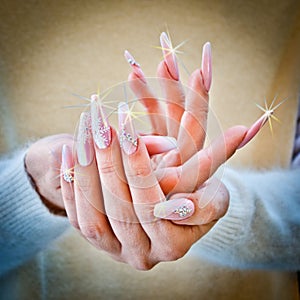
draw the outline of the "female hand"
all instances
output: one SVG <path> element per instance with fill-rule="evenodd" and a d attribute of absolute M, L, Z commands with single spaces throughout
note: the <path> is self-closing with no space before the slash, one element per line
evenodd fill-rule
<path fill-rule="evenodd" d="M 215 216 L 208 218 L 205 224 L 200 226 L 178 226 L 169 221 L 155 218 L 153 214 L 155 204 L 165 202 L 165 195 L 155 175 L 152 170 L 150 158 L 143 140 L 138 138 L 131 120 L 128 106 L 124 103 L 119 105 L 120 145 L 114 129 L 110 127 L 98 102 L 93 99 L 91 118 L 89 113 L 83 113 L 80 120 L 79 130 L 77 141 L 75 162 L 70 147 L 64 146 L 62 170 L 64 175 L 61 179 L 62 193 L 66 210 L 71 223 L 78 228 L 85 238 L 98 248 L 105 251 L 118 260 L 128 263 L 138 269 L 149 269 L 161 261 L 176 260 L 187 252 L 193 243 L 206 233 L 214 224 Z M 185 207 L 193 214 L 193 202 L 187 199 L 181 199 L 178 203 L 176 215 L 180 215 L 180 208 Z M 66 181 L 69 175 L 68 171 L 74 167 L 74 180 Z M 215 213 L 221 216 L 224 212 L 224 207 Z"/>
<path fill-rule="evenodd" d="M 152 164 L 154 168 L 159 167 L 167 167 L 182 164 L 194 154 L 202 148 L 205 140 L 209 96 L 208 94 L 212 80 L 211 59 L 211 48 L 209 43 L 206 43 L 203 48 L 202 63 L 201 69 L 197 69 L 190 75 L 186 96 L 179 78 L 179 73 L 177 61 L 172 44 L 166 33 L 162 33 L 160 38 L 164 59 L 159 65 L 157 71 L 157 77 L 162 89 L 163 99 L 159 99 L 154 95 L 140 66 L 129 52 L 125 50 L 125 56 L 132 67 L 133 71 L 129 76 L 128 80 L 131 88 L 137 97 L 146 109 L 150 119 L 153 134 L 174 137 L 177 141 L 177 148 L 167 153 L 152 158 Z"/>

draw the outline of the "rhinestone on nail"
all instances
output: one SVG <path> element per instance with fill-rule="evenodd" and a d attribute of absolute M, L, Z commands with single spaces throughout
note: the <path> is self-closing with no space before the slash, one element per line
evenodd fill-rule
<path fill-rule="evenodd" d="M 137 146 L 137 139 L 133 139 L 133 137 L 128 133 L 126 133 L 124 126 L 121 131 L 120 137 L 120 141 L 121 147 L 125 141 L 127 141 L 134 145 L 136 148 Z"/>
<path fill-rule="evenodd" d="M 191 209 L 186 206 L 181 206 L 183 207 L 180 207 L 175 210 L 174 209 L 174 213 L 178 214 L 180 217 L 184 217 L 192 212 L 192 209 Z"/>
<path fill-rule="evenodd" d="M 133 58 L 128 58 L 128 63 L 134 66 L 134 65 L 140 67 L 140 64 L 136 62 Z"/>
<path fill-rule="evenodd" d="M 67 182 L 70 183 L 74 181 L 74 178 L 69 170 L 65 170 L 67 171 L 64 171 L 63 175 L 63 179 Z"/>

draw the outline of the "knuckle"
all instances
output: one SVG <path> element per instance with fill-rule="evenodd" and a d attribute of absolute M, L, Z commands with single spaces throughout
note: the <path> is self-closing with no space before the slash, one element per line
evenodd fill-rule
<path fill-rule="evenodd" d="M 116 172 L 116 168 L 112 161 L 110 160 L 106 161 L 102 161 L 101 164 L 98 165 L 99 172 L 105 174 L 109 174 L 114 173 Z"/>
<path fill-rule="evenodd" d="M 141 258 L 131 263 L 132 266 L 137 270 L 142 271 L 146 271 L 150 270 L 154 267 L 156 263 L 152 262 L 150 262 L 147 258 L 143 257 L 145 258 Z"/>
<path fill-rule="evenodd" d="M 80 230 L 83 236 L 84 236 L 88 239 L 96 240 L 102 235 L 101 231 L 100 231 L 98 226 L 94 224 L 83 224 L 85 225 L 80 225 Z"/>
<path fill-rule="evenodd" d="M 146 177 L 151 174 L 152 170 L 151 166 L 147 164 L 143 164 L 137 163 L 136 164 L 132 164 L 129 169 L 126 175 L 133 178 L 136 177 Z"/>

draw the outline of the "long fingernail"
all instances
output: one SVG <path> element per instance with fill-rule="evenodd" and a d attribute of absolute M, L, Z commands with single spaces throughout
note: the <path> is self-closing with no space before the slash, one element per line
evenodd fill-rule
<path fill-rule="evenodd" d="M 155 205 L 154 212 L 154 216 L 160 218 L 171 220 L 182 220 L 187 218 L 191 216 L 194 212 L 194 205 L 192 201 L 188 199 L 184 198 L 180 198 L 178 199 L 174 199 L 163 202 L 160 203 Z"/>
<path fill-rule="evenodd" d="M 91 96 L 91 112 L 92 132 L 95 143 L 99 149 L 104 149 L 106 148 L 110 145 L 111 141 L 111 129 L 109 124 L 108 119 L 101 105 L 98 100 L 99 98 L 97 94 Z"/>
<path fill-rule="evenodd" d="M 179 80 L 179 74 L 177 61 L 176 56 L 173 49 L 171 42 L 169 39 L 168 35 L 164 32 L 162 32 L 160 37 L 160 41 L 164 57 L 164 60 L 166 64 L 170 74 L 173 79 L 177 81 Z"/>
<path fill-rule="evenodd" d="M 91 128 L 91 116 L 89 112 L 83 112 L 80 117 L 80 119 L 77 138 L 77 144 L 76 146 L 78 161 L 81 166 L 88 166 L 92 161 L 94 156 L 93 143 Z"/>
<path fill-rule="evenodd" d="M 239 145 L 237 149 L 239 149 L 241 148 L 251 141 L 254 137 L 257 134 L 267 121 L 268 119 L 268 115 L 265 113 L 249 128 L 243 140 L 240 145 Z"/>
<path fill-rule="evenodd" d="M 120 145 L 123 149 L 127 155 L 133 154 L 137 149 L 138 142 L 137 141 L 137 135 L 131 118 L 129 106 L 124 102 L 120 102 L 118 108 L 119 126 L 120 134 L 119 132 Z"/>
<path fill-rule="evenodd" d="M 212 68 L 211 49 L 211 45 L 208 41 L 203 47 L 202 56 L 202 63 L 201 70 L 203 78 L 205 88 L 208 93 L 209 91 L 211 86 L 212 78 Z"/>
<path fill-rule="evenodd" d="M 125 50 L 124 55 L 126 59 L 131 66 L 135 74 L 142 82 L 146 84 L 147 83 L 145 77 L 145 76 L 140 66 L 135 60 L 133 56 L 128 52 L 130 51 Z"/>
<path fill-rule="evenodd" d="M 72 155 L 70 148 L 66 145 L 64 143 L 62 150 L 62 163 L 61 167 L 62 175 L 64 180 L 69 183 L 73 182 L 74 178 L 73 176 L 74 172 L 74 168 L 73 164 Z"/>

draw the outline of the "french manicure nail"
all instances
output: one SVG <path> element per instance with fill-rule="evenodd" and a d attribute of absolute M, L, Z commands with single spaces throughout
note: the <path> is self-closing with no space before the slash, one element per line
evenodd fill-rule
<path fill-rule="evenodd" d="M 164 60 L 168 68 L 170 74 L 174 80 L 178 81 L 179 79 L 179 74 L 177 61 L 176 56 L 173 50 L 173 48 L 168 36 L 165 32 L 162 32 L 160 36 L 160 41 L 164 57 Z"/>
<path fill-rule="evenodd" d="M 208 42 L 204 44 L 202 54 L 202 64 L 201 68 L 204 84 L 206 91 L 209 92 L 211 86 L 212 78 L 212 68 L 211 49 L 211 44 Z"/>
<path fill-rule="evenodd" d="M 74 169 L 73 171 L 74 166 L 73 165 L 72 154 L 70 148 L 66 145 L 64 143 L 62 150 L 62 164 L 61 169 L 63 178 L 66 182 L 70 183 L 74 181 L 74 176 L 73 178 Z"/>
<path fill-rule="evenodd" d="M 154 212 L 154 216 L 160 218 L 171 220 L 182 220 L 187 218 L 191 216 L 194 212 L 194 205 L 192 201 L 188 199 L 184 198 L 177 198 L 179 199 L 174 199 L 159 203 L 155 205 Z"/>
<path fill-rule="evenodd" d="M 78 132 L 77 139 L 77 144 L 76 146 L 78 161 L 81 166 L 88 166 L 92 161 L 94 156 L 93 143 L 91 128 L 91 116 L 89 112 L 83 112 L 80 117 Z"/>
<path fill-rule="evenodd" d="M 104 149 L 108 147 L 110 145 L 111 141 L 111 131 L 107 116 L 106 116 L 101 104 L 99 102 L 99 98 L 97 94 L 91 96 L 91 114 L 92 132 L 95 144 L 96 144 L 99 149 Z"/>
<path fill-rule="evenodd" d="M 130 112 L 130 110 L 128 106 L 125 102 L 120 102 L 118 108 L 119 126 L 120 134 L 119 132 L 120 145 L 121 147 L 127 155 L 133 154 L 137 149 L 138 142 L 137 141 L 137 135 L 131 119 Z"/>
<path fill-rule="evenodd" d="M 243 140 L 237 149 L 239 149 L 243 147 L 253 139 L 256 134 L 257 134 L 267 121 L 268 119 L 268 115 L 269 114 L 265 113 L 249 128 Z"/>
<path fill-rule="evenodd" d="M 128 52 L 130 51 L 125 50 L 124 55 L 127 61 L 131 66 L 135 74 L 142 82 L 146 84 L 147 83 L 145 77 L 145 76 L 140 66 L 135 60 L 133 56 Z"/>

